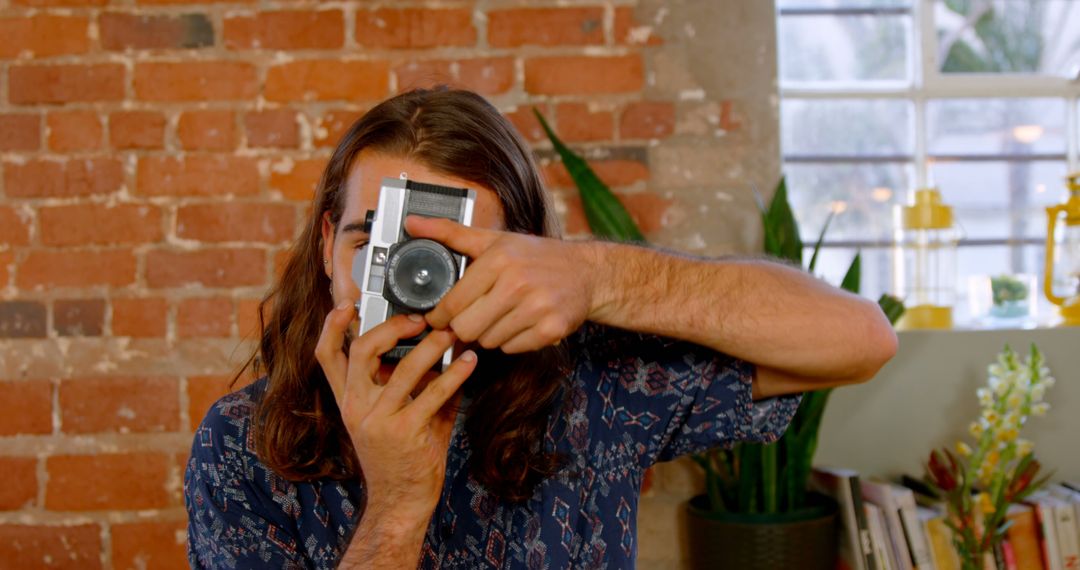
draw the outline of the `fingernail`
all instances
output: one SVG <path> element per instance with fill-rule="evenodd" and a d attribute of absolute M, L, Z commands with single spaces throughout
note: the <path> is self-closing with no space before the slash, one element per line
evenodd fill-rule
<path fill-rule="evenodd" d="M 476 354 L 473 350 L 469 350 L 461 355 L 460 360 L 464 362 L 472 362 L 476 360 Z"/>
<path fill-rule="evenodd" d="M 422 315 L 421 315 L 417 313 L 413 313 L 408 315 L 409 320 L 413 321 L 414 322 L 421 322 L 424 320 Z"/>
<path fill-rule="evenodd" d="M 352 306 L 352 302 L 347 300 L 340 302 L 340 304 L 335 308 L 338 310 L 344 310 L 349 308 Z"/>

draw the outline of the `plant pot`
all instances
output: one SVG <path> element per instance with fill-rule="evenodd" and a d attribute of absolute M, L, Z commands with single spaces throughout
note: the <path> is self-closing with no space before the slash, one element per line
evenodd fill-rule
<path fill-rule="evenodd" d="M 802 570 L 834 570 L 836 566 L 838 521 L 836 504 L 830 497 L 810 492 L 807 507 L 790 513 L 774 514 L 747 514 L 709 511 L 707 495 L 697 495 L 686 504 L 689 514 L 689 540 L 691 568 L 715 570 L 771 570 L 795 568 Z"/>

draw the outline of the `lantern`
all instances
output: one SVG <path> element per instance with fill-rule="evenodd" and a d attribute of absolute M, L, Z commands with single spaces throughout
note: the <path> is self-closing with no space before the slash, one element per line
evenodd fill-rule
<path fill-rule="evenodd" d="M 938 189 L 918 189 L 915 194 L 914 204 L 896 207 L 896 218 L 894 265 L 894 289 L 907 307 L 897 326 L 903 329 L 947 329 L 952 327 L 952 308 L 956 298 L 957 248 L 960 234 L 954 226 L 952 208 L 944 204 Z"/>
<path fill-rule="evenodd" d="M 1047 228 L 1044 277 L 1044 291 L 1049 301 L 1058 306 L 1065 325 L 1080 326 L 1080 171 L 1068 176 L 1069 199 L 1064 203 L 1047 208 L 1048 224 Z M 1065 219 L 1061 247 L 1061 255 L 1055 264 L 1056 225 L 1063 213 Z M 1054 278 L 1055 273 L 1064 279 L 1066 290 L 1063 296 L 1055 295 Z"/>

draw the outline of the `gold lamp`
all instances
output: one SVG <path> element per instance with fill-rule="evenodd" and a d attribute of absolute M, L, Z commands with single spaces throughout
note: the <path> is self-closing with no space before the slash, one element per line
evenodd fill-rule
<path fill-rule="evenodd" d="M 902 329 L 952 329 L 952 310 L 956 294 L 957 252 L 959 233 L 954 225 L 952 208 L 944 204 L 937 188 L 917 189 L 913 204 L 896 207 L 896 248 L 894 259 L 894 288 L 907 307 L 897 326 Z"/>
<path fill-rule="evenodd" d="M 1080 171 L 1067 176 L 1069 197 L 1065 203 L 1047 207 L 1048 223 L 1045 250 L 1044 291 L 1048 300 L 1059 307 L 1059 311 L 1066 326 L 1080 326 Z M 1058 268 L 1055 263 L 1055 231 L 1058 220 L 1064 213 L 1065 223 L 1062 238 L 1062 253 Z M 1054 284 L 1055 268 L 1064 278 L 1068 289 L 1064 296 L 1055 295 Z"/>

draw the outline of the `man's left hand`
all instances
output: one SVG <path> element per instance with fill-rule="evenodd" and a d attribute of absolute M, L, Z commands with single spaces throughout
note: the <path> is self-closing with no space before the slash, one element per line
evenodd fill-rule
<path fill-rule="evenodd" d="M 411 237 L 432 239 L 472 259 L 464 276 L 425 317 L 433 329 L 451 328 L 459 339 L 466 342 L 478 341 L 481 346 L 489 349 L 500 348 L 507 354 L 533 351 L 556 343 L 573 332 L 589 317 L 594 297 L 593 285 L 598 268 L 597 253 L 588 242 L 571 242 L 522 234 L 469 227 L 444 219 L 410 216 L 405 223 Z"/>

